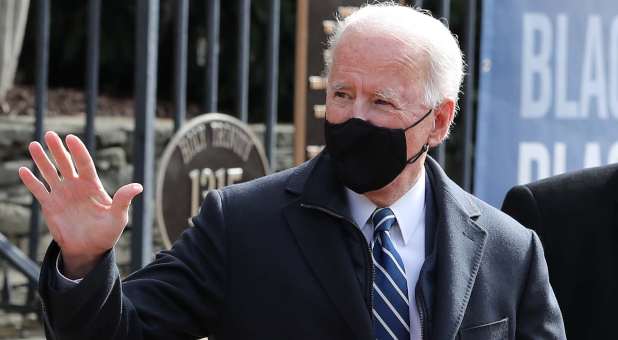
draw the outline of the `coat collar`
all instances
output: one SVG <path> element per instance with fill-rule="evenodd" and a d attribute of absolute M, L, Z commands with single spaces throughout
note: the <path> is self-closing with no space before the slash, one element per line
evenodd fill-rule
<path fill-rule="evenodd" d="M 362 292 L 352 288 L 358 286 L 353 278 L 349 262 L 344 261 L 345 254 L 340 243 L 340 228 L 332 228 L 320 224 L 319 213 L 300 206 L 313 206 L 338 217 L 342 221 L 353 223 L 347 206 L 344 188 L 338 180 L 331 165 L 328 154 L 324 152 L 312 160 L 297 168 L 288 183 L 287 191 L 300 195 L 298 199 L 284 210 L 291 228 L 311 266 L 347 322 L 352 328 L 356 327 L 357 337 L 361 339 L 366 323 L 370 323 L 370 317 L 363 300 Z M 432 338 L 441 339 L 454 339 L 462 321 L 481 262 L 487 235 L 486 230 L 476 222 L 481 212 L 469 195 L 449 179 L 437 163 L 428 156 L 425 165 L 430 181 L 435 201 L 434 208 L 437 214 L 436 233 L 437 261 L 435 271 L 435 277 Z"/>
<path fill-rule="evenodd" d="M 298 167 L 288 181 L 286 188 L 291 193 L 300 194 L 302 203 L 320 206 L 331 209 L 339 214 L 351 219 L 346 201 L 345 190 L 339 181 L 330 163 L 330 157 L 327 152 L 322 152 L 317 157 Z M 444 172 L 435 160 L 428 156 L 425 163 L 425 167 L 433 189 L 436 194 L 436 200 L 442 199 L 446 196 L 450 197 L 450 202 L 455 205 L 458 211 L 474 219 L 480 215 L 480 211 L 475 203 L 470 200 L 469 195 L 453 182 Z M 438 209 L 441 203 L 437 200 Z"/>
<path fill-rule="evenodd" d="M 289 181 L 287 186 L 287 190 L 294 193 L 300 194 L 300 201 L 302 205 L 317 206 L 326 209 L 339 215 L 352 222 L 351 215 L 347 204 L 347 200 L 345 192 L 345 188 L 341 185 L 331 164 L 330 156 L 325 150 L 316 157 L 298 168 L 296 172 Z"/>

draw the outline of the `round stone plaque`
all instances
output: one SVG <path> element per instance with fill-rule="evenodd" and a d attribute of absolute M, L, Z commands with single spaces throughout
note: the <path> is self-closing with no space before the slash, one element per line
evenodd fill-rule
<path fill-rule="evenodd" d="M 156 207 L 156 217 L 165 245 L 169 248 L 185 229 L 192 225 L 191 218 L 199 213 L 200 206 L 208 191 L 221 188 L 228 185 L 248 181 L 266 175 L 268 171 L 266 158 L 261 143 L 245 124 L 233 117 L 217 113 L 209 113 L 190 120 L 174 135 L 164 151 L 157 178 Z"/>

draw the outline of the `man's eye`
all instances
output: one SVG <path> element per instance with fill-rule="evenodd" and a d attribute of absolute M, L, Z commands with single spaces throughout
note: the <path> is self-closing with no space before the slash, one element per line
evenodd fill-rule
<path fill-rule="evenodd" d="M 380 99 L 376 99 L 374 103 L 378 105 L 387 105 L 391 106 L 393 105 L 389 102 L 385 100 Z"/>
<path fill-rule="evenodd" d="M 348 97 L 346 93 L 344 92 L 343 92 L 338 91 L 334 92 L 334 97 L 341 98 L 346 98 Z"/>

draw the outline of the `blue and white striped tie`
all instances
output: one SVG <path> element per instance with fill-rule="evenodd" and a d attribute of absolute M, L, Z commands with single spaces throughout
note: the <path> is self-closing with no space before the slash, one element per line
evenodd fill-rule
<path fill-rule="evenodd" d="M 373 213 L 372 220 L 374 227 L 374 238 L 372 249 L 374 267 L 373 300 L 373 319 L 375 338 L 379 340 L 392 339 L 399 340 L 410 339 L 410 329 L 409 306 L 407 282 L 403 263 L 391 240 L 389 231 L 397 222 L 394 214 L 390 208 L 379 208 Z"/>

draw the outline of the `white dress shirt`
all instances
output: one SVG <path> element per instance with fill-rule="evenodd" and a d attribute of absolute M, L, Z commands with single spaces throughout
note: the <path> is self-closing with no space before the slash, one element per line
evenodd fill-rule
<path fill-rule="evenodd" d="M 410 324 L 410 340 L 421 340 L 421 328 L 419 315 L 416 304 L 415 289 L 422 266 L 425 260 L 425 171 L 422 167 L 422 172 L 414 186 L 402 197 L 389 207 L 393 211 L 398 223 L 392 228 L 390 233 L 391 239 L 404 264 L 408 288 Z M 370 217 L 377 206 L 364 196 L 346 188 L 347 197 L 351 214 L 354 221 L 359 227 L 364 235 L 370 247 L 373 239 L 374 230 Z"/>

